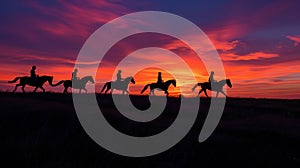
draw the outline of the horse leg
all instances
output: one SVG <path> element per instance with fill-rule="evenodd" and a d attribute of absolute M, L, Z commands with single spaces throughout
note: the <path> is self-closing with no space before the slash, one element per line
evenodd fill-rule
<path fill-rule="evenodd" d="M 111 84 L 109 84 L 108 83 L 107 88 L 105 92 L 105 94 L 110 90 L 112 89 Z M 113 92 L 109 93 L 112 94 L 112 93 Z"/>
<path fill-rule="evenodd" d="M 105 93 L 106 95 L 109 89 L 107 87 Z"/>
<path fill-rule="evenodd" d="M 23 86 L 21 84 L 17 84 L 12 92 L 14 93 L 17 89 L 19 86 Z"/>
<path fill-rule="evenodd" d="M 64 92 L 64 93 L 68 94 L 68 88 L 70 87 L 65 87 Z"/>
<path fill-rule="evenodd" d="M 81 93 L 82 89 L 81 90 L 80 88 L 79 93 Z"/>
<path fill-rule="evenodd" d="M 198 97 L 203 91 L 203 89 L 201 89 L 198 93 Z"/>
<path fill-rule="evenodd" d="M 113 94 L 113 90 L 115 89 L 111 88 L 111 90 L 110 94 Z"/>
<path fill-rule="evenodd" d="M 24 94 L 25 92 L 25 90 L 24 89 L 26 85 L 22 85 L 22 90 Z"/>
<path fill-rule="evenodd" d="M 34 94 L 38 88 L 37 86 L 33 91 Z"/>
<path fill-rule="evenodd" d="M 219 93 L 219 91 L 217 91 L 216 95 L 216 99 L 218 97 Z"/>
<path fill-rule="evenodd" d="M 226 98 L 227 96 L 224 92 L 223 90 L 220 91 Z"/>
<path fill-rule="evenodd" d="M 85 88 L 82 89 L 86 92 L 84 93 L 87 93 L 87 89 Z"/>
<path fill-rule="evenodd" d="M 45 93 L 45 89 L 41 86 L 38 88 L 40 88 L 44 91 L 42 92 Z"/>
<path fill-rule="evenodd" d="M 207 98 L 209 97 L 205 89 L 204 92 Z"/>

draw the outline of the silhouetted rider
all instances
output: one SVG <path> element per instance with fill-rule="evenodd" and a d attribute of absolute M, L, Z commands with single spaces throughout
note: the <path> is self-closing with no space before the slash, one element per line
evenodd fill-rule
<path fill-rule="evenodd" d="M 35 82 L 37 78 L 36 71 L 35 73 L 36 67 L 37 66 L 32 66 L 32 69 L 30 71 L 30 78 L 33 79 L 31 80 Z"/>
<path fill-rule="evenodd" d="M 78 69 L 75 69 L 72 74 L 72 79 L 70 80 L 75 81 L 79 80 L 79 78 L 77 76 Z"/>
<path fill-rule="evenodd" d="M 214 80 L 214 71 L 211 71 L 208 82 L 209 82 L 210 86 L 211 86 L 218 81 Z"/>
<path fill-rule="evenodd" d="M 121 72 L 123 71 L 119 70 L 118 69 L 117 78 L 116 82 L 121 82 L 122 81 L 121 74 Z"/>
<path fill-rule="evenodd" d="M 159 86 L 163 83 L 161 72 L 158 72 L 157 83 Z"/>

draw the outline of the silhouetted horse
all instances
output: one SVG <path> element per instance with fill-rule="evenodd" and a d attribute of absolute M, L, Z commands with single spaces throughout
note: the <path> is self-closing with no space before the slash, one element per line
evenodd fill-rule
<path fill-rule="evenodd" d="M 87 94 L 87 89 L 85 88 L 88 81 L 89 82 L 90 82 L 94 84 L 95 82 L 92 76 L 86 76 L 78 80 L 72 82 L 72 80 L 63 80 L 58 82 L 58 83 L 52 86 L 57 86 L 63 83 L 64 87 L 64 89 L 63 93 L 68 93 L 68 91 L 67 91 L 69 87 L 76 89 L 80 89 L 79 92 L 80 94 L 83 89 Z"/>
<path fill-rule="evenodd" d="M 217 98 L 220 91 L 223 95 L 227 96 L 226 95 L 223 90 L 223 87 L 226 83 L 231 89 L 232 85 L 230 79 L 224 79 L 226 80 L 222 80 L 213 84 L 213 86 L 212 88 L 209 82 L 199 83 L 197 83 L 192 89 L 193 92 L 197 86 L 201 86 L 201 90 L 199 91 L 198 96 L 200 95 L 203 90 L 205 94 L 208 97 L 206 90 L 209 89 L 207 90 L 215 91 L 217 92 L 216 96 Z"/>
<path fill-rule="evenodd" d="M 128 77 L 124 79 L 124 80 L 117 83 L 114 81 L 106 82 L 101 91 L 101 93 L 105 90 L 105 95 L 111 88 L 111 95 L 114 89 L 118 90 L 122 90 L 123 92 L 121 93 L 127 92 L 127 94 L 129 94 L 128 90 L 128 86 L 130 82 L 134 84 L 135 84 L 135 81 L 133 77 Z M 104 89 L 106 88 L 106 90 Z"/>
<path fill-rule="evenodd" d="M 36 92 L 37 89 L 40 88 L 45 92 L 45 89 L 43 87 L 44 83 L 47 82 L 52 86 L 57 86 L 52 84 L 53 80 L 53 76 L 41 76 L 36 78 L 36 80 L 34 80 L 31 78 L 27 76 L 22 76 L 24 77 L 17 77 L 13 80 L 12 81 L 8 81 L 8 83 L 14 83 L 20 80 L 19 84 L 16 84 L 15 88 L 14 88 L 13 92 L 15 92 L 18 87 L 21 86 L 22 86 L 22 90 L 24 94 L 25 92 L 24 87 L 27 85 L 35 87 L 34 91 L 32 92 Z"/>
<path fill-rule="evenodd" d="M 167 95 L 169 94 L 168 89 L 171 84 L 176 87 L 176 80 L 172 79 L 174 80 L 169 80 L 165 82 L 160 84 L 154 83 L 149 84 L 145 85 L 145 86 L 141 92 L 141 95 L 150 85 L 150 94 L 154 95 L 154 89 L 160 89 L 164 91 Z"/>

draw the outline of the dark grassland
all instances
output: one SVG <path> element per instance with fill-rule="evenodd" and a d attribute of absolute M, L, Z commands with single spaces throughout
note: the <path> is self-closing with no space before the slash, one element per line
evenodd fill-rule
<path fill-rule="evenodd" d="M 218 126 L 209 139 L 202 143 L 198 143 L 198 137 L 210 105 L 210 100 L 202 97 L 197 119 L 189 133 L 174 147 L 158 155 L 142 158 L 133 158 L 121 156 L 110 152 L 99 146 L 86 134 L 80 124 L 73 106 L 72 95 L 66 95 L 55 93 L 33 93 L 22 94 L 0 93 L 0 137 L 1 167 L 99 167 L 215 167 L 219 166 L 234 167 L 300 167 L 300 100 L 253 99 L 245 98 L 228 98 L 222 118 Z M 100 108 L 110 124 L 120 131 L 133 136 L 147 136 L 156 134 L 167 128 L 176 118 L 180 103 L 179 98 L 169 98 L 164 112 L 156 119 L 147 123 L 140 123 L 132 121 L 122 116 L 115 108 L 110 95 L 97 95 Z M 140 109 L 147 109 L 149 105 L 148 96 L 131 96 L 134 105 Z"/>

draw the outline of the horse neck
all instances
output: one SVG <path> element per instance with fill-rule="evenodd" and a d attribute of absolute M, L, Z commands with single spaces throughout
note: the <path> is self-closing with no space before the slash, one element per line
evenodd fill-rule
<path fill-rule="evenodd" d="M 128 77 L 124 79 L 124 83 L 128 83 L 129 84 L 131 80 L 131 77 Z"/>
<path fill-rule="evenodd" d="M 165 82 L 167 86 L 168 85 L 169 86 L 173 81 L 174 80 L 169 80 Z"/>
<path fill-rule="evenodd" d="M 226 84 L 226 79 L 222 80 L 221 80 L 217 83 L 224 85 Z"/>
<path fill-rule="evenodd" d="M 50 76 L 40 76 L 39 79 L 44 80 L 50 82 L 54 81 L 52 80 L 54 79 Z"/>
<path fill-rule="evenodd" d="M 86 76 L 80 79 L 82 80 L 80 81 L 84 82 L 88 82 L 90 79 L 90 77 L 88 76 Z"/>

